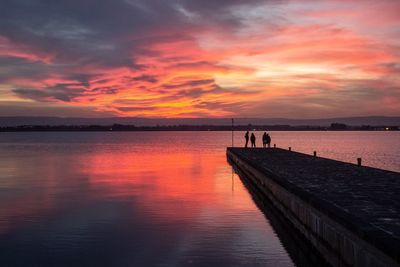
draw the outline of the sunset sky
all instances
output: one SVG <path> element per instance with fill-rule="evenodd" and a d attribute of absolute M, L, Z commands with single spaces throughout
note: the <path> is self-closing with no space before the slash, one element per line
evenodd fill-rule
<path fill-rule="evenodd" d="M 400 1 L 392 0 L 340 1 L 292 0 L 83 0 L 0 0 L 0 116 L 70 116 L 93 117 L 116 116 L 165 117 L 263 117 L 314 118 L 347 116 L 400 115 Z"/>

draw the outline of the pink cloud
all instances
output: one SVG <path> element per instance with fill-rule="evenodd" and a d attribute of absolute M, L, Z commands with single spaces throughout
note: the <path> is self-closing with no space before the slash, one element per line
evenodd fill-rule
<path fill-rule="evenodd" d="M 307 113 L 324 111 L 328 115 L 338 111 L 352 115 L 353 109 L 348 106 L 348 99 L 343 92 L 361 99 L 359 110 L 371 113 L 371 106 L 380 114 L 392 115 L 398 112 L 399 100 L 393 91 L 400 88 L 397 77 L 399 73 L 400 51 L 398 35 L 400 4 L 394 1 L 359 1 L 347 2 L 330 0 L 323 1 L 290 2 L 286 5 L 277 4 L 283 18 L 272 25 L 270 21 L 260 21 L 256 14 L 263 5 L 259 3 L 247 7 L 250 11 L 245 18 L 232 15 L 230 20 L 200 21 L 197 16 L 175 21 L 170 24 L 155 24 L 134 32 L 126 31 L 119 35 L 109 34 L 108 39 L 96 39 L 89 47 L 80 41 L 80 32 L 69 34 L 67 44 L 59 42 L 66 51 L 52 47 L 47 50 L 41 39 L 34 39 L 35 45 L 0 36 L 0 59 L 11 58 L 6 67 L 0 67 L 0 80 L 9 87 L 16 98 L 26 98 L 39 102 L 52 102 L 75 107 L 93 106 L 99 111 L 112 112 L 117 115 L 148 116 L 229 116 L 234 115 L 263 116 L 270 115 L 262 105 L 280 106 L 280 116 Z M 291 112 L 294 105 L 296 112 Z M 72 37 L 77 39 L 70 43 Z"/>

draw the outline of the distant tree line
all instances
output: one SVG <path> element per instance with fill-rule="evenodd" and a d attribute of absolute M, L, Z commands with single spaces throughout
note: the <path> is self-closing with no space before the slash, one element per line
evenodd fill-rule
<path fill-rule="evenodd" d="M 372 126 L 368 125 L 358 126 L 351 126 L 340 123 L 332 123 L 329 127 L 323 126 L 302 126 L 280 125 L 254 125 L 250 124 L 246 125 L 237 125 L 233 126 L 221 125 L 176 125 L 166 126 L 162 125 L 150 126 L 141 126 L 117 124 L 107 126 L 101 125 L 28 125 L 14 126 L 0 127 L 0 132 L 15 132 L 50 131 L 48 132 L 57 131 L 232 131 L 232 129 L 236 131 L 244 131 L 248 130 L 257 131 L 330 131 L 381 131 L 385 130 L 396 131 L 400 130 L 398 126 Z"/>

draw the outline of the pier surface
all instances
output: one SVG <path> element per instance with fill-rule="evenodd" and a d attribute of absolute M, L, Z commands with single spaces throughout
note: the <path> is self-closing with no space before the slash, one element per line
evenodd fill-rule
<path fill-rule="evenodd" d="M 294 224 L 299 226 L 305 235 L 309 237 L 311 242 L 315 244 L 326 243 L 337 251 L 332 254 L 345 254 L 337 256 L 347 265 L 354 266 L 377 264 L 381 266 L 398 266 L 400 259 L 400 173 L 377 169 L 313 156 L 277 148 L 246 148 L 227 148 L 228 158 L 258 184 L 281 210 L 294 220 Z M 333 237 L 326 237 L 328 228 L 334 228 Z M 365 246 L 372 255 L 365 258 L 363 254 Z M 335 260 L 327 259 L 331 264 L 336 265 Z M 298 199 L 294 202 L 286 198 Z"/>

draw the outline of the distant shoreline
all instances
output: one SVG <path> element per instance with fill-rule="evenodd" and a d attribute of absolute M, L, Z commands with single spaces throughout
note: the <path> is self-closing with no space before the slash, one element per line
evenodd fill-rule
<path fill-rule="evenodd" d="M 140 132 L 147 131 L 233 131 L 296 131 L 398 131 L 400 130 L 398 126 L 385 125 L 375 126 L 366 125 L 360 126 L 350 126 L 343 124 L 333 123 L 329 126 L 307 126 L 309 125 L 302 126 L 280 125 L 238 125 L 234 126 L 220 125 L 182 125 L 160 126 L 140 126 L 116 124 L 107 126 L 101 125 L 60 125 L 56 126 L 50 125 L 26 125 L 16 126 L 0 127 L 0 132 L 94 132 L 127 131 L 136 131 Z"/>

